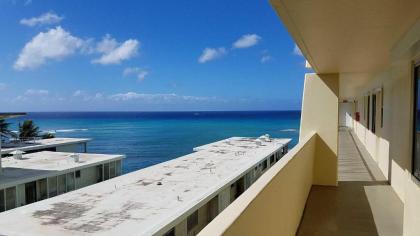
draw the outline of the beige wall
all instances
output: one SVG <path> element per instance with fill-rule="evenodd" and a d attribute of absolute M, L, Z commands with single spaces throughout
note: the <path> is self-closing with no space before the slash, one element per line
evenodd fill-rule
<path fill-rule="evenodd" d="M 317 153 L 315 161 L 314 174 L 314 184 L 319 185 L 337 185 L 337 164 L 338 142 L 338 116 L 339 78 L 337 74 L 326 74 L 322 75 L 314 74 L 306 74 L 305 79 L 302 108 L 300 131 L 300 138 L 306 137 L 311 132 L 317 132 L 320 138 L 316 150 Z"/>
<path fill-rule="evenodd" d="M 326 74 L 322 75 L 312 74 L 306 74 L 303 97 L 299 144 L 263 175 L 242 195 L 228 207 L 205 228 L 199 235 L 295 235 L 299 225 L 310 189 L 312 185 L 337 185 L 338 124 L 339 78 L 337 74 Z"/>
<path fill-rule="evenodd" d="M 258 235 L 295 235 L 299 225 L 300 221 L 310 189 L 312 185 L 315 150 L 316 143 L 320 137 L 311 132 L 306 138 L 302 138 L 296 146 L 263 175 L 246 191 L 199 233 L 200 236 L 229 235 L 235 236 Z"/>
<path fill-rule="evenodd" d="M 393 48 L 391 55 L 392 63 L 388 69 L 371 75 L 370 80 L 357 89 L 359 92 L 356 97 L 358 101 L 358 110 L 361 114 L 361 122 L 355 122 L 355 132 L 358 138 L 366 147 L 366 148 L 375 160 L 383 173 L 387 178 L 393 188 L 404 203 L 404 235 L 420 235 L 420 182 L 411 176 L 412 150 L 413 94 L 413 62 L 420 59 L 420 19 L 412 28 Z M 378 130 L 374 133 L 367 129 L 367 122 L 364 118 L 364 109 L 363 96 L 368 93 L 371 93 L 381 87 L 383 88 L 384 104 L 384 125 L 381 129 L 379 122 L 376 126 Z M 346 77 L 351 77 L 351 74 L 346 74 Z"/>

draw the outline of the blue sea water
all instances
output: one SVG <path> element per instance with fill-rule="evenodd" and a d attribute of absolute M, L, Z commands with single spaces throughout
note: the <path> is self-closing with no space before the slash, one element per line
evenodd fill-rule
<path fill-rule="evenodd" d="M 123 172 L 127 173 L 175 158 L 192 152 L 193 147 L 234 136 L 244 136 L 257 137 L 266 133 L 277 138 L 292 138 L 291 147 L 297 143 L 299 131 L 300 111 L 248 111 L 246 112 L 49 112 L 29 113 L 24 117 L 8 120 L 13 124 L 12 128 L 16 129 L 19 122 L 30 118 L 39 126 L 41 130 L 55 132 L 56 137 L 80 137 L 93 139 L 88 145 L 88 153 L 126 154 L 126 158 L 123 162 Z"/>

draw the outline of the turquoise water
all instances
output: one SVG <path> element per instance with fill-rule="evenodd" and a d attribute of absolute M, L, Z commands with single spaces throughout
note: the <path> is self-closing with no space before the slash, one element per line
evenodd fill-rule
<path fill-rule="evenodd" d="M 300 116 L 300 111 L 261 111 L 259 112 L 78 112 L 30 113 L 26 116 L 18 119 L 12 119 L 8 122 L 14 123 L 12 128 L 16 129 L 18 122 L 27 119 L 32 119 L 39 126 L 41 130 L 54 132 L 59 137 L 80 137 L 93 139 L 88 145 L 88 152 L 96 153 L 125 154 L 126 158 L 123 163 L 123 172 L 127 173 L 178 157 L 192 152 L 193 148 L 197 146 L 234 136 L 252 136 L 256 137 L 267 133 L 273 137 L 293 139 L 290 146 L 294 146 L 298 140 L 298 135 Z"/>

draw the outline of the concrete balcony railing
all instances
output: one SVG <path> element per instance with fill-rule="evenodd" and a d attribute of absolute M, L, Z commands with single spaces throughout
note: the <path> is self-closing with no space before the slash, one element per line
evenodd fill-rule
<path fill-rule="evenodd" d="M 304 138 L 277 163 L 261 177 L 246 191 L 207 226 L 200 232 L 199 236 L 230 235 L 295 235 L 299 227 L 305 206 L 314 178 L 314 167 L 317 143 L 322 140 L 316 133 L 312 133 Z"/>

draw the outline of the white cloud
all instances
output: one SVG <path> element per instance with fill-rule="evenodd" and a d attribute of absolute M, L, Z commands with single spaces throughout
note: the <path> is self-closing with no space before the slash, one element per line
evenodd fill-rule
<path fill-rule="evenodd" d="M 24 96 L 20 95 L 16 97 L 11 100 L 13 102 L 23 102 L 28 100 L 28 98 Z"/>
<path fill-rule="evenodd" d="M 80 90 L 76 90 L 73 94 L 74 97 L 78 97 L 84 94 L 84 91 Z"/>
<path fill-rule="evenodd" d="M 140 94 L 133 92 L 128 92 L 126 93 L 119 93 L 112 95 L 109 97 L 111 100 L 120 101 L 126 101 L 136 99 L 138 99 L 144 96 L 144 94 Z"/>
<path fill-rule="evenodd" d="M 303 55 L 299 47 L 295 44 L 293 51 L 293 53 L 294 55 L 303 56 Z"/>
<path fill-rule="evenodd" d="M 146 102 L 153 103 L 163 103 L 184 102 L 202 102 L 206 101 L 217 100 L 217 98 L 211 97 L 184 96 L 182 95 L 172 94 L 147 94 L 132 92 L 129 92 L 125 93 L 119 93 L 111 95 L 108 97 L 110 100 L 117 101 L 131 101 L 133 100 Z"/>
<path fill-rule="evenodd" d="M 27 0 L 24 2 L 24 6 L 27 6 L 31 4 L 32 2 L 32 0 Z"/>
<path fill-rule="evenodd" d="M 199 63 L 205 63 L 207 62 L 221 57 L 227 53 L 225 48 L 221 47 L 217 48 L 205 48 L 202 53 L 198 60 Z"/>
<path fill-rule="evenodd" d="M 244 35 L 236 41 L 233 44 L 233 48 L 246 48 L 254 46 L 261 40 L 261 37 L 256 34 L 248 34 Z"/>
<path fill-rule="evenodd" d="M 100 53 L 109 53 L 114 50 L 114 49 L 118 47 L 118 42 L 108 34 L 98 43 L 97 44 L 97 51 Z"/>
<path fill-rule="evenodd" d="M 140 41 L 133 39 L 129 39 L 122 43 L 119 43 L 109 35 L 106 35 L 101 42 L 98 43 L 96 48 L 97 52 L 102 53 L 102 56 L 96 59 L 92 60 L 92 63 L 96 63 L 104 65 L 113 64 L 118 64 L 125 60 L 129 59 L 138 54 L 138 49 L 140 45 Z"/>
<path fill-rule="evenodd" d="M 73 54 L 84 47 L 84 41 L 81 39 L 71 35 L 70 33 L 58 26 L 58 27 L 51 29 L 46 32 L 42 32 L 37 35 L 30 41 L 26 44 L 19 54 L 18 58 L 14 64 L 14 69 L 19 70 L 29 69 L 33 69 L 38 67 L 44 64 L 48 60 L 58 60 L 66 57 Z"/>
<path fill-rule="evenodd" d="M 129 67 L 124 69 L 123 74 L 125 76 L 136 75 L 139 81 L 143 81 L 149 73 L 147 70 L 142 69 L 138 67 Z"/>
<path fill-rule="evenodd" d="M 41 16 L 29 18 L 30 19 L 24 18 L 20 20 L 20 24 L 22 24 L 28 26 L 45 25 L 57 24 L 57 23 L 61 22 L 64 18 L 63 16 L 59 16 L 57 15 L 53 12 L 48 12 L 41 15 Z"/>
<path fill-rule="evenodd" d="M 101 93 L 96 93 L 93 98 L 93 99 L 98 100 L 105 98 L 103 97 L 105 96 Z"/>
<path fill-rule="evenodd" d="M 267 63 L 272 60 L 272 57 L 269 55 L 263 55 L 261 58 L 260 62 L 264 64 L 265 63 Z"/>
<path fill-rule="evenodd" d="M 97 93 L 93 95 L 92 95 L 85 91 L 81 90 L 76 90 L 72 95 L 74 98 L 81 99 L 84 101 L 101 100 L 104 98 L 103 94 L 101 93 Z"/>
<path fill-rule="evenodd" d="M 47 96 L 49 95 L 49 91 L 48 90 L 40 89 L 39 90 L 35 89 L 29 89 L 25 91 L 24 95 L 29 96 Z"/>
<path fill-rule="evenodd" d="M 43 101 L 51 100 L 54 98 L 48 95 L 50 95 L 50 94 L 48 90 L 42 89 L 28 89 L 21 95 L 19 95 L 12 99 L 10 100 L 13 102 L 26 102 Z"/>

